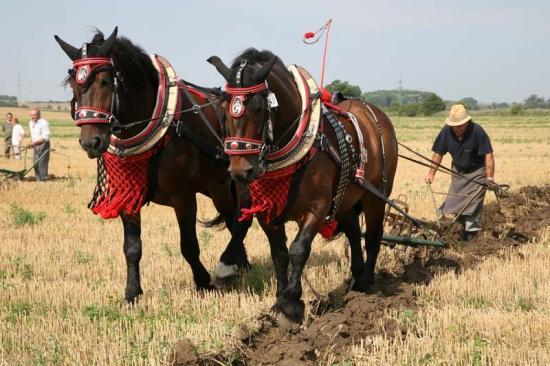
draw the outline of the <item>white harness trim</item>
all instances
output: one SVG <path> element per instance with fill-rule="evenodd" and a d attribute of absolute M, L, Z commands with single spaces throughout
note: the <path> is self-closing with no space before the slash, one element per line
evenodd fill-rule
<path fill-rule="evenodd" d="M 284 168 L 292 165 L 300 161 L 309 151 L 314 144 L 318 129 L 321 116 L 321 102 L 320 98 L 316 98 L 311 104 L 309 118 L 309 122 L 299 144 L 295 148 L 284 155 L 280 158 L 274 159 L 273 157 L 277 152 L 271 153 L 266 156 L 267 167 L 265 171 L 272 171 Z M 301 118 L 304 118 L 310 105 L 308 94 L 312 95 L 318 92 L 318 87 L 315 81 L 309 73 L 304 68 L 293 65 L 287 67 L 293 76 L 301 97 L 302 107 Z"/>
<path fill-rule="evenodd" d="M 112 134 L 108 151 L 113 154 L 122 157 L 137 155 L 149 150 L 159 142 L 166 133 L 173 119 L 177 107 L 179 95 L 178 78 L 174 69 L 166 59 L 158 55 L 150 55 L 152 63 L 158 72 L 159 82 L 156 105 L 153 111 L 153 118 L 139 134 L 127 139 L 120 139 Z M 128 147 L 129 143 L 133 145 Z"/>

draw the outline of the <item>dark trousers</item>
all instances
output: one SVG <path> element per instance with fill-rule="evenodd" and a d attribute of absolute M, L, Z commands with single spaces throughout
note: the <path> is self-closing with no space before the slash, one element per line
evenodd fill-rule
<path fill-rule="evenodd" d="M 44 143 L 33 148 L 33 161 L 34 167 L 35 177 L 37 181 L 44 181 L 48 179 L 48 167 L 50 155 L 50 142 L 48 141 Z M 43 155 L 43 157 L 39 162 L 39 160 Z"/>
<path fill-rule="evenodd" d="M 4 140 L 4 143 L 3 152 L 6 158 L 10 159 L 11 149 L 11 137 L 10 140 Z"/>

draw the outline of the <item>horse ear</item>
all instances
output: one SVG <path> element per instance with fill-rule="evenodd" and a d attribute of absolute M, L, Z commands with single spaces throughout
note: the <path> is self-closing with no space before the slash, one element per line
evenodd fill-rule
<path fill-rule="evenodd" d="M 254 77 L 255 81 L 259 83 L 265 80 L 266 80 L 267 76 L 268 75 L 277 59 L 277 57 L 275 56 L 254 73 Z"/>
<path fill-rule="evenodd" d="M 72 61 L 76 60 L 78 57 L 79 53 L 79 49 L 69 44 L 56 35 L 53 36 L 62 49 Z"/>
<path fill-rule="evenodd" d="M 113 47 L 117 36 L 118 30 L 118 26 L 116 26 L 114 30 L 107 40 L 100 46 L 99 50 L 99 54 L 104 57 L 108 57 L 110 55 L 112 48 Z"/>
<path fill-rule="evenodd" d="M 228 83 L 230 80 L 230 75 L 231 71 L 223 62 L 218 56 L 211 56 L 211 57 L 207 59 L 207 62 L 213 65 L 217 70 L 224 78 Z"/>

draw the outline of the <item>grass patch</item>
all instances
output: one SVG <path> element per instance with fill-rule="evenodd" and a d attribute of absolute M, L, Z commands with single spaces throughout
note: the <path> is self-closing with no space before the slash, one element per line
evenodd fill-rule
<path fill-rule="evenodd" d="M 26 260 L 24 256 L 17 256 L 13 258 L 12 257 L 11 262 L 14 267 L 14 272 L 19 275 L 20 275 L 22 279 L 26 280 L 30 280 L 32 278 L 33 274 L 33 270 L 32 266 L 28 263 L 26 263 Z"/>
<path fill-rule="evenodd" d="M 483 355 L 487 347 L 488 341 L 482 338 L 476 336 L 474 340 L 473 352 L 472 357 L 472 365 L 477 366 L 479 366 L 487 363 L 487 361 Z"/>
<path fill-rule="evenodd" d="M 45 212 L 40 211 L 38 212 L 33 212 L 20 207 L 17 204 L 13 203 L 10 206 L 10 215 L 12 223 L 17 227 L 28 225 L 33 225 L 38 224 L 42 222 L 46 216 Z"/>
<path fill-rule="evenodd" d="M 89 263 L 94 259 L 93 255 L 89 253 L 79 249 L 74 250 L 74 258 L 76 263 L 81 264 L 85 264 Z"/>
<path fill-rule="evenodd" d="M 205 247 L 209 245 L 213 237 L 212 233 L 206 230 L 201 230 L 201 232 L 199 234 L 199 241 L 201 245 L 201 247 Z"/>
<path fill-rule="evenodd" d="M 534 309 L 535 307 L 529 299 L 524 298 L 520 298 L 517 302 L 517 306 L 523 311 L 528 312 Z"/>
<path fill-rule="evenodd" d="M 90 304 L 85 306 L 82 310 L 82 315 L 89 319 L 91 321 L 98 321 L 101 319 L 105 319 L 110 322 L 122 320 L 133 320 L 133 317 L 131 316 L 121 314 L 119 310 L 113 307 L 108 306 L 104 306 L 97 304 Z"/>
<path fill-rule="evenodd" d="M 482 297 L 478 296 L 473 296 L 471 297 L 463 298 L 461 301 L 462 305 L 467 308 L 480 309 L 488 308 L 491 304 L 491 303 Z"/>

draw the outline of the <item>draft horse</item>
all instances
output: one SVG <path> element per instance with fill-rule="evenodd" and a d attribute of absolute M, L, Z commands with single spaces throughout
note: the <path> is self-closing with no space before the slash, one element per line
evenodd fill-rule
<path fill-rule="evenodd" d="M 249 266 L 243 242 L 250 223 L 240 223 L 235 220 L 237 211 L 235 188 L 227 171 L 228 161 L 223 155 L 220 142 L 223 130 L 219 117 L 224 115 L 218 110 L 219 95 L 215 90 L 192 86 L 182 81 L 167 81 L 167 62 L 157 56 L 149 56 L 139 47 L 124 37 L 117 38 L 117 27 L 107 39 L 98 30 L 91 42 L 77 48 L 55 36 L 56 41 L 73 62 L 67 81 L 74 93 L 72 115 L 80 129 L 79 142 L 90 158 L 106 159 L 108 155 L 115 163 L 136 157 L 132 156 L 117 157 L 115 153 L 144 150 L 151 156 L 148 163 L 137 162 L 135 173 L 147 179 L 147 197 L 137 202 L 123 202 L 125 210 L 106 213 L 107 218 L 120 215 L 124 229 L 124 251 L 127 267 L 127 281 L 124 298 L 132 303 L 143 293 L 140 281 L 140 262 L 142 254 L 140 207 L 148 201 L 173 208 L 179 225 L 181 253 L 191 267 L 197 289 L 212 289 L 210 274 L 201 262 L 199 244 L 196 233 L 197 192 L 210 197 L 219 214 L 210 224 L 225 224 L 233 235 L 216 268 L 222 269 L 220 278 L 235 274 L 236 269 Z M 168 116 L 158 112 L 163 105 L 157 98 L 177 98 L 176 116 Z M 127 198 L 115 196 L 103 201 L 104 205 L 116 200 L 123 201 Z M 154 146 L 150 146 L 151 138 L 163 135 Z M 96 188 L 94 199 L 106 193 Z M 91 201 L 92 209 L 98 209 L 97 202 Z M 109 179 L 120 179 L 115 171 Z M 122 187 L 128 182 L 117 182 Z M 130 183 L 129 196 L 133 189 Z"/>
<path fill-rule="evenodd" d="M 301 276 L 311 251 L 311 243 L 317 233 L 331 227 L 337 221 L 337 231 L 346 234 L 351 248 L 351 270 L 354 291 L 368 291 L 373 284 L 375 267 L 382 237 L 385 202 L 357 184 L 362 179 L 376 187 L 388 197 L 391 192 L 397 164 L 397 143 L 394 129 L 390 120 L 384 113 L 373 105 L 354 100 L 346 100 L 336 105 L 327 102 L 318 127 L 315 145 L 299 163 L 300 167 L 292 174 L 296 192 L 288 201 L 278 220 L 266 212 L 256 211 L 256 216 L 269 241 L 277 281 L 276 302 L 272 309 L 295 321 L 303 321 L 304 304 L 302 300 Z M 248 185 L 249 191 L 268 174 L 275 175 L 277 170 L 269 172 L 269 157 L 289 148 L 296 138 L 303 114 L 312 113 L 312 104 L 319 96 L 320 92 L 303 101 L 296 81 L 278 57 L 268 51 L 261 51 L 251 48 L 242 53 L 228 68 L 216 55 L 208 59 L 227 81 L 226 91 L 231 100 L 226 98 L 223 105 L 226 112 L 228 135 L 225 145 L 226 152 L 231 156 L 229 170 L 233 178 Z M 300 228 L 287 250 L 284 221 L 295 220 Z M 367 231 L 365 235 L 367 257 L 365 263 L 361 246 L 361 233 L 358 216 L 361 211 L 365 214 Z M 347 118 L 356 118 L 355 123 Z"/>

